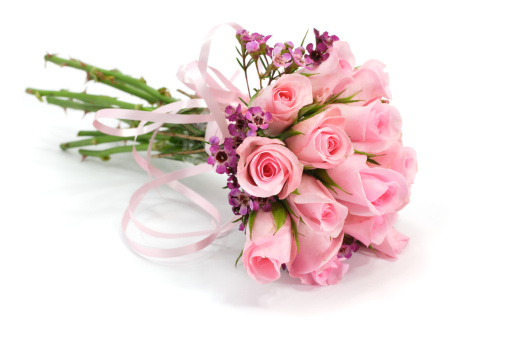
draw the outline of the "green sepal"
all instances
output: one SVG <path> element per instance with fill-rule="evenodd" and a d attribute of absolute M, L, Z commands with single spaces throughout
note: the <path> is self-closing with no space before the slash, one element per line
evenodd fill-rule
<path fill-rule="evenodd" d="M 298 73 L 301 75 L 308 77 L 310 77 L 314 75 L 318 75 L 320 73 L 311 73 L 313 74 L 307 73 Z"/>
<path fill-rule="evenodd" d="M 297 187 L 291 194 L 300 195 L 300 193 Z"/>
<path fill-rule="evenodd" d="M 296 223 L 292 217 L 291 218 L 291 227 L 292 233 L 294 237 L 296 243 L 298 255 L 299 253 L 299 235 Z"/>
<path fill-rule="evenodd" d="M 367 158 L 367 162 L 377 165 L 381 166 L 380 165 L 380 163 L 379 163 L 373 159 L 369 157 Z"/>
<path fill-rule="evenodd" d="M 372 246 L 371 244 L 367 247 L 372 250 L 374 254 L 378 257 L 378 255 L 376 251 Z"/>
<path fill-rule="evenodd" d="M 356 150 L 353 151 L 357 154 L 359 154 L 364 155 L 368 157 L 371 157 L 384 156 L 384 154 L 374 154 L 360 151 Z"/>
<path fill-rule="evenodd" d="M 285 198 L 284 200 L 280 200 L 280 204 L 281 202 L 287 211 L 288 210 L 290 214 L 291 214 L 297 217 L 297 216 L 294 212 L 290 207 L 287 201 L 286 200 Z"/>
<path fill-rule="evenodd" d="M 237 259 L 236 258 L 235 267 L 237 268 L 238 261 L 239 261 L 243 254 L 243 250 L 242 250 L 239 255 Z"/>
<path fill-rule="evenodd" d="M 282 228 L 285 223 L 287 216 L 287 212 L 285 208 L 282 203 L 278 202 L 272 203 L 272 207 L 271 212 L 275 222 L 276 230 L 274 234 L 281 228 Z"/>
<path fill-rule="evenodd" d="M 285 141 L 285 139 L 286 139 L 293 136 L 305 134 L 301 132 L 291 129 L 290 129 L 286 131 L 277 136 L 276 138 L 280 139 L 281 141 Z"/>
<path fill-rule="evenodd" d="M 316 169 L 315 171 L 314 169 L 314 174 L 324 185 L 325 186 L 330 189 L 337 193 L 333 188 L 337 188 L 343 192 L 349 195 L 353 195 L 352 194 L 346 191 L 334 182 L 331 178 L 328 173 L 325 169 Z"/>
<path fill-rule="evenodd" d="M 250 236 L 250 240 L 252 238 L 252 234 L 253 226 L 255 220 L 256 214 L 257 216 L 257 211 L 251 211 L 248 217 L 248 224 Z"/>

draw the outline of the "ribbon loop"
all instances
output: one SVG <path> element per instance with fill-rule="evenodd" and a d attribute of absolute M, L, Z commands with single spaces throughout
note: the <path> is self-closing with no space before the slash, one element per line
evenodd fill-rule
<path fill-rule="evenodd" d="M 227 25 L 236 30 L 243 29 L 234 22 L 217 26 L 210 30 L 201 48 L 199 59 L 179 68 L 177 76 L 183 83 L 196 92 L 201 99 L 195 99 L 183 100 L 162 106 L 152 111 L 129 110 L 119 109 L 104 109 L 97 112 L 93 124 L 96 129 L 107 134 L 117 136 L 134 136 L 136 141 L 137 136 L 153 132 L 149 145 L 146 158 L 142 157 L 133 145 L 133 156 L 140 167 L 147 172 L 151 180 L 135 191 L 131 198 L 122 220 L 122 233 L 126 241 L 135 252 L 145 257 L 158 258 L 169 258 L 187 255 L 203 249 L 212 243 L 218 237 L 227 233 L 234 227 L 234 223 L 228 222 L 218 226 L 221 222 L 220 212 L 209 201 L 193 190 L 178 181 L 183 178 L 199 175 L 213 170 L 209 164 L 202 164 L 168 173 L 165 173 L 150 163 L 150 154 L 157 131 L 164 123 L 175 124 L 189 124 L 215 121 L 225 138 L 229 136 L 228 125 L 223 112 L 226 105 L 239 101 L 239 98 L 246 99 L 246 95 L 241 92 L 235 85 L 216 69 L 208 66 L 208 61 L 212 39 L 215 33 L 220 27 Z M 211 216 L 213 229 L 182 233 L 167 233 L 154 230 L 144 225 L 134 217 L 134 212 L 148 192 L 166 184 L 188 198 Z M 173 248 L 153 248 L 137 243 L 129 238 L 127 231 L 130 221 L 143 233 L 156 238 L 173 239 L 207 236 L 205 238 L 191 244 Z M 111 128 L 98 120 L 104 118 L 114 118 L 141 121 L 138 127 L 125 129 Z M 182 109 L 189 108 L 207 108 L 211 114 L 195 115 L 188 114 L 182 115 L 176 113 Z M 222 82 L 223 87 L 209 75 L 208 69 Z"/>

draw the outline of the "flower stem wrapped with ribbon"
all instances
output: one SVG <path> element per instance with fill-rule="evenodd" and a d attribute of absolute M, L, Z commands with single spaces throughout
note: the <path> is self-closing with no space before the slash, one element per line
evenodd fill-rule
<path fill-rule="evenodd" d="M 277 280 L 284 270 L 305 284 L 326 285 L 339 283 L 347 271 L 349 260 L 357 251 L 394 260 L 409 240 L 394 228 L 398 213 L 408 202 L 417 167 L 415 151 L 401 144 L 401 115 L 390 103 L 389 80 L 382 63 L 373 59 L 357 67 L 349 45 L 336 36 L 314 30 L 315 41 L 297 47 L 291 42 L 267 43 L 271 36 L 248 32 L 236 24 L 225 24 L 236 30 L 237 61 L 246 81 L 247 93 L 243 92 L 216 69 L 207 65 L 213 35 L 222 25 L 213 28 L 204 40 L 198 60 L 180 67 L 177 76 L 194 94 L 179 91 L 190 98 L 177 101 L 166 88 L 154 89 L 143 79 L 135 79 L 116 70 L 104 70 L 76 60 L 67 60 L 48 54 L 45 61 L 85 71 L 88 79 L 108 85 L 146 101 L 145 105 L 128 103 L 108 96 L 28 88 L 27 92 L 48 103 L 68 109 L 96 112 L 93 131 L 82 131 L 77 135 L 88 138 L 61 144 L 61 149 L 78 148 L 83 157 L 94 156 L 106 160 L 116 153 L 133 152 L 135 161 L 149 174 L 151 180 L 134 192 L 122 221 L 123 234 L 133 250 L 147 258 L 171 258 L 190 254 L 201 250 L 236 227 L 245 233 L 245 247 L 239 256 L 249 276 L 262 284 Z M 157 231 L 139 222 L 133 214 L 147 192 L 166 184 L 194 202 L 212 216 L 212 229 L 178 234 Z M 222 223 L 218 210 L 207 200 L 178 180 L 211 171 L 226 175 L 230 206 L 235 216 L 231 222 Z M 131 223 L 148 236 L 166 239 L 201 237 L 197 242 L 178 247 L 156 248 L 130 240 L 126 230 Z M 150 157 L 167 158 L 194 163 L 193 167 L 165 173 L 151 163 Z M 117 119 L 118 127 L 108 126 L 102 121 L 106 118 Z M 114 146 L 100 150 L 87 148 L 99 144 L 110 144 Z M 145 159 L 139 151 L 148 153 Z"/>

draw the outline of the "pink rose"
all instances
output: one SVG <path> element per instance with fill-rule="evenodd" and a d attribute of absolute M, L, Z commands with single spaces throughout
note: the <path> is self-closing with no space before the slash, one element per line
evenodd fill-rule
<path fill-rule="evenodd" d="M 372 101 L 372 100 L 384 98 L 391 99 L 391 93 L 389 89 L 389 79 L 388 74 L 384 71 L 385 65 L 377 60 L 369 60 L 357 69 L 355 69 L 352 75 L 352 81 L 348 82 L 346 87 L 339 85 L 333 90 L 333 94 L 337 94 L 345 89 L 341 97 L 347 97 L 356 94 L 353 99 L 363 100 L 352 105 L 363 105 Z"/>
<path fill-rule="evenodd" d="M 297 158 L 290 150 L 285 147 L 283 142 L 279 140 L 262 137 L 247 137 L 237 149 L 239 160 L 237 170 L 237 178 L 240 185 L 246 192 L 254 196 L 261 197 L 269 197 L 277 194 L 280 199 L 284 199 L 299 186 L 303 169 L 303 165 L 299 162 Z"/>
<path fill-rule="evenodd" d="M 414 183 L 416 172 L 417 174 L 417 164 L 416 153 L 414 149 L 407 147 L 402 146 L 401 142 L 397 142 L 387 150 L 382 152 L 383 156 L 379 156 L 374 159 L 385 168 L 389 168 L 403 175 L 407 181 L 408 184 L 410 185 Z"/>
<path fill-rule="evenodd" d="M 377 254 L 384 255 L 390 258 L 397 259 L 397 254 L 401 252 L 406 246 L 408 244 L 409 238 L 401 233 L 391 226 L 388 231 L 386 236 L 384 240 L 381 244 L 372 244 L 372 247 L 376 250 Z"/>
<path fill-rule="evenodd" d="M 364 216 L 349 215 L 345 221 L 345 224 L 343 230 L 346 234 L 352 236 L 367 246 L 371 244 L 381 244 L 384 240 L 390 227 L 395 223 L 398 217 L 398 213 L 389 213 L 380 216 L 362 217 Z"/>
<path fill-rule="evenodd" d="M 303 284 L 316 285 L 321 285 L 321 286 L 337 284 L 344 276 L 348 269 L 348 264 L 342 263 L 342 261 L 336 257 L 331 260 L 316 270 L 306 274 L 300 276 L 301 281 Z"/>
<path fill-rule="evenodd" d="M 334 238 L 326 234 L 316 232 L 304 223 L 300 223 L 298 226 L 299 237 L 299 254 L 295 243 L 293 243 L 291 251 L 291 258 L 287 265 L 290 275 L 297 278 L 316 271 L 322 268 L 336 257 L 343 241 L 343 233 Z"/>
<path fill-rule="evenodd" d="M 379 167 L 371 168 L 366 165 L 366 161 L 367 157 L 363 155 L 353 155 L 337 167 L 326 170 L 330 177 L 334 182 L 348 193 L 336 189 L 335 197 L 339 202 L 347 207 L 349 214 L 361 216 L 370 216 L 381 215 L 392 212 L 398 211 L 408 203 L 409 195 L 408 185 L 404 177 L 400 174 L 392 170 Z"/>
<path fill-rule="evenodd" d="M 271 212 L 266 212 L 259 210 L 256 215 L 253 225 L 251 239 L 247 230 L 246 241 L 243 251 L 242 260 L 248 275 L 260 283 L 267 283 L 275 280 L 280 277 L 280 269 L 281 265 L 290 261 L 292 237 L 290 217 L 287 217 L 285 224 L 275 234 L 276 228 Z"/>
<path fill-rule="evenodd" d="M 304 69 L 300 70 L 300 72 L 315 74 L 309 77 L 312 87 L 313 96 L 317 102 L 324 102 L 333 95 L 333 90 L 337 88 L 341 88 L 345 89 L 347 85 L 353 81 L 352 75 L 355 64 L 355 60 L 348 43 L 341 41 L 336 41 L 331 48 L 328 49 L 329 56 L 327 60 L 323 62 L 312 70 Z"/>
<path fill-rule="evenodd" d="M 266 135 L 275 136 L 279 134 L 292 125 L 296 120 L 299 110 L 304 106 L 312 103 L 313 101 L 311 84 L 308 78 L 299 74 L 289 74 L 281 77 L 273 84 L 261 90 L 258 96 L 253 101 L 252 106 L 260 106 L 265 111 L 272 113 L 272 120 L 268 128 L 264 131 Z"/>
<path fill-rule="evenodd" d="M 287 198 L 289 204 L 291 208 L 304 222 L 308 226 L 315 232 L 326 234 L 331 237 L 337 237 L 341 231 L 347 215 L 347 208 L 336 201 L 326 187 L 319 181 L 310 175 L 304 174 L 301 179 L 301 182 L 298 188 L 299 195 L 295 194 L 290 194 Z"/>
<path fill-rule="evenodd" d="M 341 163 L 348 156 L 352 155 L 354 152 L 351 141 L 344 130 L 345 119 L 340 116 L 340 109 L 336 106 L 332 106 L 324 112 L 294 125 L 292 129 L 303 133 L 286 139 L 287 146 L 298 158 L 303 165 L 312 167 L 326 169 L 331 168 Z"/>
<path fill-rule="evenodd" d="M 397 142 L 401 135 L 401 126 L 402 122 L 400 114 L 396 108 L 389 104 L 383 104 L 380 100 L 376 100 L 365 106 L 355 106 L 342 104 L 338 105 L 342 115 L 345 119 L 345 124 L 344 128 L 346 133 L 350 138 L 355 150 L 377 154 L 385 150 Z"/>

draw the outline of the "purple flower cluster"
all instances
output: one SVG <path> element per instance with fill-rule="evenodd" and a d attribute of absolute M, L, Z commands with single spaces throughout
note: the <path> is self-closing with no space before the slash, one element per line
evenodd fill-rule
<path fill-rule="evenodd" d="M 343 244 L 340 249 L 337 255 L 338 258 L 343 258 L 348 259 L 352 257 L 352 253 L 355 252 L 357 252 L 359 248 L 359 244 L 358 243 L 354 241 L 353 243 L 349 245 Z"/>
<path fill-rule="evenodd" d="M 236 109 L 231 106 L 226 107 L 225 113 L 228 120 L 235 123 L 229 125 L 228 128 L 230 133 L 234 138 L 234 144 L 238 147 L 246 137 L 256 136 L 259 129 L 267 129 L 272 119 L 272 114 L 269 112 L 264 112 L 261 107 L 251 107 L 243 114 L 241 105 L 238 105 Z"/>
<path fill-rule="evenodd" d="M 337 36 L 333 35 L 330 36 L 326 30 L 321 36 L 317 29 L 314 29 L 314 32 L 316 40 L 316 45 L 315 50 L 313 43 L 308 44 L 306 48 L 308 53 L 305 57 L 306 64 L 316 66 L 327 60 L 329 56 L 327 50 L 332 46 L 333 42 L 340 40 Z"/>
<path fill-rule="evenodd" d="M 237 30 L 236 37 L 242 46 L 246 48 L 247 51 L 254 60 L 257 60 L 259 57 L 259 55 L 265 55 L 267 47 L 266 43 L 272 35 L 265 36 L 258 33 L 254 33 L 250 34 L 245 30 Z"/>
<path fill-rule="evenodd" d="M 227 188 L 230 189 L 229 196 L 229 202 L 235 215 L 245 216 L 252 211 L 257 211 L 260 207 L 265 211 L 271 211 L 271 203 L 275 201 L 274 197 L 267 198 L 261 198 L 253 196 L 243 191 L 236 178 L 238 158 L 236 150 L 246 137 L 256 136 L 259 129 L 267 129 L 272 118 L 271 113 L 263 111 L 261 107 L 251 107 L 243 115 L 241 104 L 234 108 L 231 106 L 226 107 L 225 112 L 226 118 L 232 123 L 228 126 L 231 137 L 225 138 L 224 143 L 220 145 L 219 138 L 215 136 L 210 138 L 210 149 L 211 155 L 207 158 L 207 163 L 216 166 L 216 172 L 220 174 L 228 174 Z M 240 225 L 240 230 L 244 230 L 245 225 L 242 221 Z"/>

